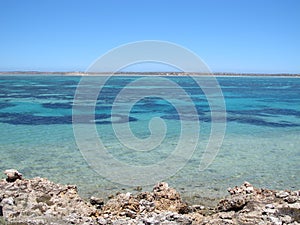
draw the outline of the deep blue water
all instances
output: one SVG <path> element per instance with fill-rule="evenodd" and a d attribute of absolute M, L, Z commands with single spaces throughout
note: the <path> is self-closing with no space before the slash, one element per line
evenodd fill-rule
<path fill-rule="evenodd" d="M 176 142 L 180 131 L 180 119 L 192 122 L 199 119 L 201 126 L 201 141 L 193 156 L 187 163 L 185 167 L 167 180 L 174 186 L 182 189 L 186 194 L 197 192 L 203 195 L 213 195 L 224 194 L 227 186 L 238 185 L 245 180 L 249 181 L 257 185 L 272 188 L 300 188 L 299 174 L 300 150 L 300 78 L 267 77 L 217 77 L 225 100 L 227 117 L 226 132 L 223 144 L 214 162 L 203 172 L 199 172 L 198 167 L 208 136 L 211 126 L 211 117 L 209 104 L 203 92 L 191 77 L 167 77 L 172 81 L 179 85 L 193 101 L 197 113 L 197 117 L 192 116 L 182 97 L 173 93 L 177 93 L 175 89 L 162 83 L 155 88 L 165 92 L 175 101 L 184 108 L 186 113 L 180 117 L 176 108 L 170 101 L 160 97 L 148 96 L 136 102 L 131 109 L 128 118 L 121 107 L 117 108 L 111 119 L 111 112 L 115 99 L 128 84 L 139 79 L 139 77 L 112 77 L 101 90 L 95 108 L 95 120 L 91 121 L 89 115 L 83 115 L 80 124 L 96 123 L 97 129 L 106 146 L 116 158 L 130 163 L 145 164 L 150 165 L 160 159 L 168 156 Z M 95 173 L 87 164 L 80 153 L 75 141 L 72 126 L 72 110 L 74 102 L 74 96 L 81 77 L 53 76 L 0 76 L 0 136 L 1 150 L 0 171 L 11 167 L 19 169 L 26 177 L 39 176 L 45 176 L 55 181 L 63 183 L 77 183 L 84 196 L 100 190 L 104 193 L 118 189 L 118 184 L 112 183 Z M 119 144 L 113 132 L 113 125 L 119 126 L 129 123 L 134 134 L 140 138 L 145 138 L 150 135 L 148 123 L 153 116 L 163 119 L 168 129 L 165 139 L 161 146 L 151 153 L 143 154 L 135 154 Z M 88 92 L 98 89 L 91 77 L 91 82 L 87 86 Z M 147 85 L 129 89 L 134 94 L 139 88 L 139 93 L 143 93 Z M 121 97 L 122 104 L 126 104 L 127 96 Z M 86 92 L 86 100 L 91 96 Z"/>

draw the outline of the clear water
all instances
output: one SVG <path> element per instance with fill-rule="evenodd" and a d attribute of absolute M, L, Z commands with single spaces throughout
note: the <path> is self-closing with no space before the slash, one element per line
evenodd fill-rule
<path fill-rule="evenodd" d="M 260 187 L 279 189 L 300 189 L 300 183 L 300 108 L 300 79 L 296 78 L 266 77 L 218 77 L 217 79 L 222 89 L 226 104 L 227 112 L 227 128 L 223 144 L 217 156 L 211 165 L 205 171 L 199 172 L 199 163 L 206 145 L 210 129 L 210 114 L 207 102 L 204 95 L 196 88 L 193 80 L 188 77 L 167 77 L 179 85 L 190 95 L 197 107 L 201 128 L 200 142 L 194 154 L 184 167 L 166 181 L 176 188 L 187 198 L 207 197 L 211 198 L 223 196 L 226 192 L 227 187 L 238 185 L 246 180 Z M 53 76 L 0 76 L 0 170 L 15 168 L 22 172 L 28 178 L 37 176 L 46 177 L 56 182 L 67 184 L 76 184 L 84 198 L 93 194 L 106 195 L 122 190 L 133 191 L 133 188 L 110 182 L 98 174 L 87 164 L 76 145 L 72 125 L 72 106 L 74 96 L 80 77 Z M 109 81 L 100 96 L 96 108 L 97 129 L 106 147 L 115 157 L 128 163 L 145 164 L 152 164 L 169 154 L 177 143 L 180 130 L 180 122 L 176 111 L 170 103 L 160 98 L 150 97 L 138 102 L 132 109 L 130 115 L 130 127 L 136 136 L 141 138 L 149 136 L 148 122 L 154 116 L 164 119 L 168 128 L 167 136 L 159 148 L 148 154 L 135 154 L 121 146 L 113 132 L 112 125 L 119 126 L 127 122 L 122 116 L 122 109 L 119 109 L 117 118 L 109 119 L 111 106 L 116 96 L 125 86 L 139 77 L 113 77 Z M 176 95 L 173 99 L 184 105 Z M 164 89 L 163 84 L 158 88 Z M 92 81 L 89 88 L 93 88 Z"/>

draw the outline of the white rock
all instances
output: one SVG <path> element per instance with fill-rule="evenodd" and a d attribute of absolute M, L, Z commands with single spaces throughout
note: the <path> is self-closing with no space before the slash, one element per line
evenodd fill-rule
<path fill-rule="evenodd" d="M 202 205 L 194 205 L 191 207 L 198 210 L 202 210 L 206 208 Z"/>
<path fill-rule="evenodd" d="M 254 187 L 252 186 L 250 186 L 246 188 L 246 193 L 249 193 L 247 194 L 252 193 L 254 192 Z"/>
<path fill-rule="evenodd" d="M 268 204 L 264 206 L 266 207 L 264 208 L 269 209 L 274 209 L 276 207 L 272 204 Z"/>
<path fill-rule="evenodd" d="M 290 223 L 294 220 L 290 217 L 292 216 L 286 215 L 283 217 L 281 217 L 282 222 L 286 223 Z"/>
<path fill-rule="evenodd" d="M 289 193 L 284 191 L 280 191 L 276 193 L 276 197 L 280 198 L 284 198 L 290 195 L 289 194 Z"/>
<path fill-rule="evenodd" d="M 272 224 L 277 225 L 282 225 L 282 221 L 278 218 L 276 217 L 269 217 L 270 221 L 271 219 Z"/>
<path fill-rule="evenodd" d="M 245 181 L 243 185 L 246 187 L 253 187 L 249 182 Z"/>
<path fill-rule="evenodd" d="M 292 208 L 300 209 L 300 204 L 298 201 L 297 203 L 289 204 L 289 207 Z"/>
<path fill-rule="evenodd" d="M 107 223 L 107 221 L 103 218 L 97 218 L 97 220 L 98 224 L 102 225 L 106 225 Z"/>
<path fill-rule="evenodd" d="M 278 210 L 273 208 L 267 208 L 262 210 L 265 211 L 263 212 L 270 214 L 276 214 L 274 213 L 278 212 Z"/>
<path fill-rule="evenodd" d="M 124 197 L 129 199 L 130 198 L 132 194 L 129 192 L 128 192 L 124 195 L 126 196 Z"/>
<path fill-rule="evenodd" d="M 14 199 L 11 197 L 7 197 L 9 198 L 4 198 L 1 202 L 2 205 L 6 205 L 4 204 L 10 205 L 14 205 Z"/>

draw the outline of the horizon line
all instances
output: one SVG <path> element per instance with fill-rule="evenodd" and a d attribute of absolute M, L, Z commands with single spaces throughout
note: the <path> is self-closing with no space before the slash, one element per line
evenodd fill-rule
<path fill-rule="evenodd" d="M 0 74 L 53 74 L 79 74 L 77 75 L 83 74 L 81 75 L 88 74 L 151 74 L 172 75 L 181 75 L 179 74 L 185 75 L 190 74 L 209 75 L 296 75 L 300 76 L 300 73 L 296 73 L 280 72 L 276 73 L 272 72 L 273 73 L 259 72 L 209 72 L 211 73 L 199 72 L 191 71 L 187 72 L 183 71 L 184 72 L 176 71 L 121 71 L 117 72 L 107 71 L 102 72 L 102 71 L 93 72 L 79 71 L 48 71 L 28 70 L 14 70 L 10 71 L 0 71 Z"/>

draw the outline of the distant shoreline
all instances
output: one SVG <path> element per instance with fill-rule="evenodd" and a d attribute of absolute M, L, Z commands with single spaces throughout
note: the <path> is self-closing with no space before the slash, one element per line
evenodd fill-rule
<path fill-rule="evenodd" d="M 77 71 L 63 72 L 55 71 L 57 72 L 37 71 L 0 71 L 0 76 L 3 75 L 52 75 L 75 76 L 104 76 L 113 74 L 123 76 L 213 76 L 211 75 L 218 76 L 234 76 L 238 77 L 249 76 L 255 76 L 278 77 L 300 77 L 300 73 L 295 74 L 285 73 L 241 73 L 219 72 L 213 73 L 207 74 L 209 73 L 189 72 L 119 72 L 115 73 L 111 72 L 85 72 Z"/>

